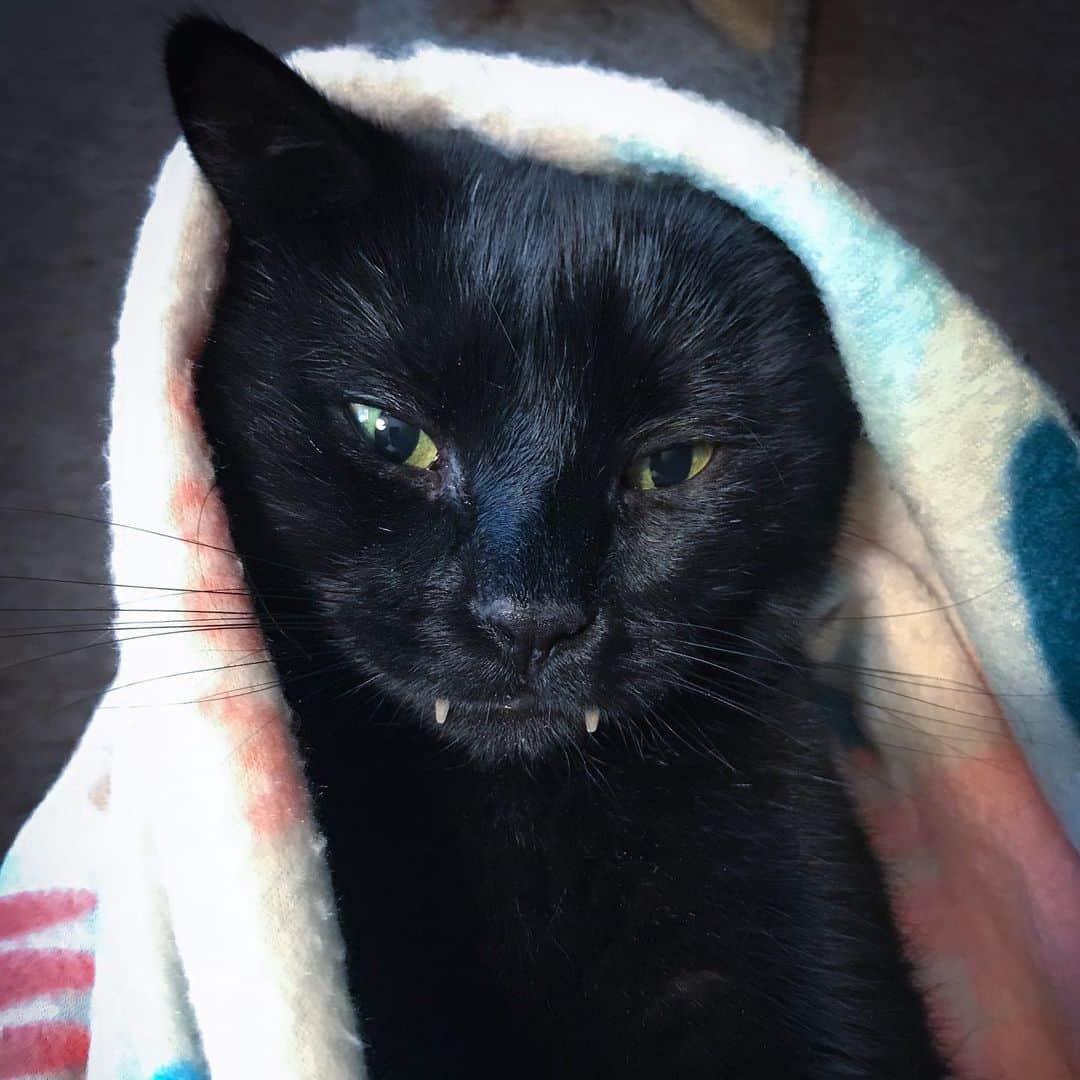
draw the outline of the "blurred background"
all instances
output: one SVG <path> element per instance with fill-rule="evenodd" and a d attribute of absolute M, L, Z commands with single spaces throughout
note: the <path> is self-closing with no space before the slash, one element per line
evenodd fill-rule
<path fill-rule="evenodd" d="M 592 62 L 652 77 L 729 102 L 768 123 L 785 127 L 945 269 L 946 274 L 988 312 L 1076 411 L 1080 406 L 1080 208 L 1074 179 L 1080 172 L 1080 12 L 1075 1 L 954 3 L 946 0 L 365 0 L 219 0 L 212 11 L 277 50 L 350 42 L 394 50 L 418 38 Z M 0 851 L 57 774 L 115 663 L 109 641 L 103 460 L 110 351 L 127 263 L 156 169 L 176 136 L 159 59 L 164 30 L 186 6 L 164 0 L 56 0 L 49 4 L 6 0 L 0 42 L 0 282 L 0 392 L 4 405 L 0 427 Z"/>

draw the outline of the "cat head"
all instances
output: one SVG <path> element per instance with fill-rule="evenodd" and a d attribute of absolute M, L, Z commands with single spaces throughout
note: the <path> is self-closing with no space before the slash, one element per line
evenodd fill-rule
<path fill-rule="evenodd" d="M 776 237 L 728 204 L 679 180 L 580 175 L 503 154 L 464 134 L 395 134 L 331 104 L 279 60 L 243 36 L 207 20 L 187 20 L 169 36 L 166 67 L 187 144 L 231 220 L 226 278 L 198 371 L 198 398 L 234 534 L 289 696 L 346 699 L 362 690 L 396 702 L 401 723 L 424 725 L 483 761 L 544 754 L 597 726 L 642 724 L 674 699 L 730 682 L 726 695 L 738 698 L 741 658 L 789 631 L 827 567 L 847 481 L 854 424 L 825 313 L 804 267 Z"/>

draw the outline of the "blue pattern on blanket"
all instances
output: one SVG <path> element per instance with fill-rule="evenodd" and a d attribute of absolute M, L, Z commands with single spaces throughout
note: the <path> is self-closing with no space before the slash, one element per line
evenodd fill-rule
<path fill-rule="evenodd" d="M 1057 422 L 1046 417 L 1033 424 L 1019 440 L 1009 466 L 1010 513 L 1008 529 L 1035 635 L 1062 702 L 1080 735 L 1080 660 L 1076 652 L 1080 636 L 1080 450 L 1071 435 Z"/>

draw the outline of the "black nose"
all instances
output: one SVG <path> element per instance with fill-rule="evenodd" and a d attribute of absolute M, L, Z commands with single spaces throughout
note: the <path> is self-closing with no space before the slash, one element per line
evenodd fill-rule
<path fill-rule="evenodd" d="M 557 604 L 517 604 L 505 598 L 477 605 L 477 613 L 482 625 L 491 630 L 499 643 L 507 653 L 516 670 L 524 675 L 534 673 L 546 660 L 556 645 L 581 633 L 591 620 L 584 608 L 571 603 Z"/>

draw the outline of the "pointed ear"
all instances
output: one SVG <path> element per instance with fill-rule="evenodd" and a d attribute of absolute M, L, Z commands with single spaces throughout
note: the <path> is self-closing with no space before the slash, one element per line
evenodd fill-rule
<path fill-rule="evenodd" d="M 165 60 L 169 85 L 178 119 L 193 156 L 220 198 L 235 227 L 253 230 L 310 217 L 363 194 L 374 186 L 378 165 L 400 148 L 400 140 L 375 125 L 343 113 L 273 54 L 242 34 L 210 19 L 192 16 L 177 23 L 168 35 Z"/>

